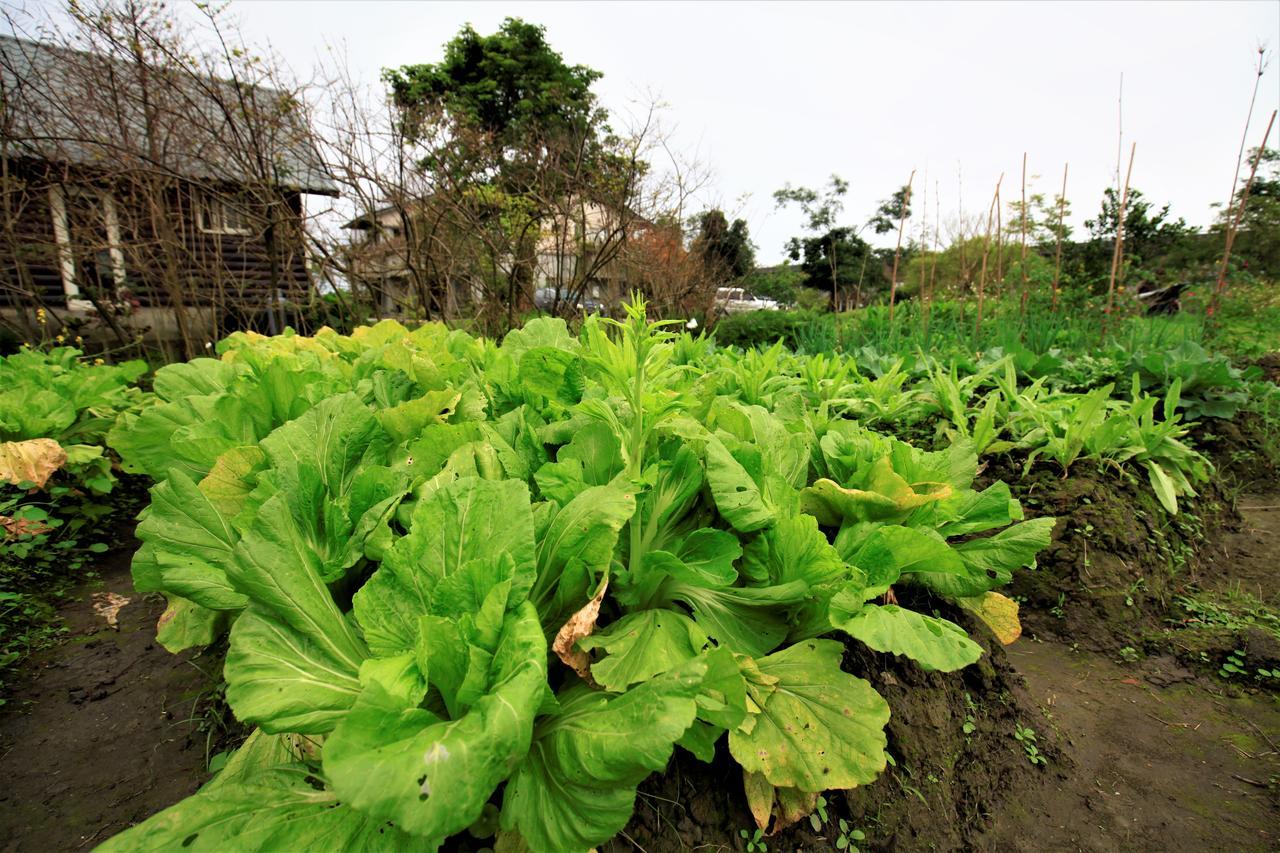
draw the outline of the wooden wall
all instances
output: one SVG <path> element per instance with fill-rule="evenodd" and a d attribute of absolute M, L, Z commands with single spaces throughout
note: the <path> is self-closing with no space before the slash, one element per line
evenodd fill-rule
<path fill-rule="evenodd" d="M 177 182 L 158 194 L 130 190 L 129 185 L 117 184 L 112 192 L 120 239 L 116 262 L 98 264 L 98 279 L 108 291 L 115 286 L 114 269 L 122 260 L 128 296 L 140 307 L 168 307 L 177 299 L 190 306 L 217 306 L 250 311 L 269 302 L 272 294 L 272 264 L 267 242 L 260 228 L 250 235 L 213 233 L 200 229 L 196 214 L 196 194 L 208 191 Z M 13 227 L 0 236 L 0 305 L 28 305 L 18 260 L 25 261 L 26 279 L 49 306 L 66 307 L 49 186 L 62 185 L 69 217 L 74 217 L 71 186 L 93 186 L 104 192 L 108 189 L 84 173 L 67 175 L 29 162 L 12 169 L 2 190 Z M 282 190 L 280 198 L 288 212 L 287 225 L 277 228 L 277 285 L 287 298 L 304 298 L 309 287 L 301 225 L 302 207 L 300 193 Z M 109 244 L 104 228 L 99 233 L 73 242 L 72 257 L 78 264 L 83 257 L 104 257 Z"/>

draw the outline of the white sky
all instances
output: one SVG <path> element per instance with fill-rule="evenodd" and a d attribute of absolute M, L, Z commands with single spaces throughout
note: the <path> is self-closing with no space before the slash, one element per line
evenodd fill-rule
<path fill-rule="evenodd" d="M 549 43 L 571 63 L 585 64 L 605 73 L 596 89 L 606 107 L 619 108 L 651 91 L 667 103 L 678 147 L 714 168 L 714 188 L 704 199 L 747 219 L 762 263 L 780 261 L 786 238 L 802 232 L 799 211 L 775 210 L 771 193 L 785 183 L 818 185 L 834 171 L 851 182 L 842 224 L 858 225 L 916 168 L 918 189 L 928 171 L 928 218 L 933 219 L 935 182 L 940 182 L 944 223 L 958 208 L 962 172 L 964 209 L 984 211 L 1002 171 L 1006 201 L 1017 197 L 1024 150 L 1037 188 L 1051 195 L 1059 190 L 1064 162 L 1070 161 L 1069 193 L 1077 226 L 1098 209 L 1103 188 L 1114 181 L 1117 147 L 1117 93 L 1122 71 L 1124 149 L 1137 142 L 1132 185 L 1197 226 L 1211 222 L 1211 202 L 1226 201 L 1251 91 L 1258 44 L 1280 50 L 1280 2 L 1126 3 L 865 3 L 627 2 L 490 3 L 233 0 L 230 10 L 249 44 L 268 43 L 303 78 L 332 45 L 345 51 L 358 75 L 373 82 L 383 67 L 440 60 L 443 45 L 466 21 L 488 34 L 508 15 L 546 26 Z M 1257 145 L 1270 112 L 1280 105 L 1280 60 L 1273 59 L 1261 85 L 1249 143 Z"/>

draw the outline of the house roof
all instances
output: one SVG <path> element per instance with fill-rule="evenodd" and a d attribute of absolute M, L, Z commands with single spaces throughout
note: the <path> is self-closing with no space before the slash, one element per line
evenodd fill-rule
<path fill-rule="evenodd" d="M 366 212 L 359 215 L 342 225 L 342 228 L 354 230 L 367 230 L 373 227 L 376 222 L 385 214 L 391 213 L 397 210 L 396 206 L 392 204 L 387 204 L 372 211 Z"/>
<path fill-rule="evenodd" d="M 263 87 L 248 86 L 187 72 L 171 73 L 161 67 L 0 35 L 0 131 L 18 152 L 47 161 L 102 168 L 157 168 L 188 179 L 244 184 L 263 175 L 255 154 L 265 152 L 270 181 L 277 186 L 306 193 L 336 196 L 339 190 L 317 151 L 304 116 L 284 93 Z M 236 141 L 251 129 L 257 136 L 256 145 Z M 235 122 L 236 112 L 254 114 L 255 122 Z"/>

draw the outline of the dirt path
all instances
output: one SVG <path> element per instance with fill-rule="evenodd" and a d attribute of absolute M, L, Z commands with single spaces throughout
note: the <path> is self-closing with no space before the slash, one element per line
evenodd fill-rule
<path fill-rule="evenodd" d="M 1141 665 L 1119 665 L 1102 657 L 1051 643 L 1020 642 L 1009 654 L 1065 743 L 1074 767 L 1046 769 L 1046 784 L 1007 801 L 979 848 L 996 851 L 1113 850 L 1190 851 L 1212 850 L 1268 851 L 1280 844 L 1280 799 L 1268 780 L 1280 775 L 1280 702 L 1265 693 L 1232 697 L 1205 689 L 1205 684 L 1170 658 L 1146 661 Z"/>
<path fill-rule="evenodd" d="M 171 654 L 154 642 L 154 624 L 163 607 L 163 600 L 146 600 L 132 591 L 126 553 L 104 566 L 102 580 L 79 589 L 61 612 L 70 634 L 67 642 L 34 658 L 27 683 L 19 685 L 0 723 L 0 851 L 65 851 L 88 848 L 195 791 L 205 777 L 205 736 L 191 719 L 211 681 L 196 666 L 209 663 Z M 118 613 L 119 631 L 112 630 L 92 606 L 94 592 L 112 592 L 132 599 Z"/>
<path fill-rule="evenodd" d="M 1094 851 L 1126 850 L 1193 851 L 1215 849 L 1271 852 L 1280 846 L 1280 696 L 1198 677 L 1169 656 L 1124 663 L 1057 644 L 1023 640 L 1009 649 L 1009 656 L 1063 739 L 1074 767 L 1046 769 L 1044 785 L 1005 802 L 978 847 L 994 851 L 1071 850 Z M 1206 589 L 1244 588 L 1272 606 L 1280 601 L 1280 514 L 1280 495 L 1245 495 L 1239 504 L 1246 523 L 1212 545 L 1217 569 L 1204 578 Z"/>

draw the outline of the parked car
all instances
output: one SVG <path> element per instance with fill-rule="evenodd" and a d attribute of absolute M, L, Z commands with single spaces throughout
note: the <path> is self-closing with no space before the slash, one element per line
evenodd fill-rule
<path fill-rule="evenodd" d="M 607 316 L 606 306 L 601 300 L 583 293 L 576 302 L 571 302 L 569 294 L 561 290 L 558 308 L 563 311 L 571 305 L 577 311 L 583 311 L 590 314 L 598 313 Z M 555 288 L 537 288 L 534 293 L 534 306 L 541 310 L 550 311 L 557 304 Z"/>
<path fill-rule="evenodd" d="M 717 289 L 714 305 L 717 313 L 741 313 L 760 310 L 781 310 L 778 302 L 772 299 L 756 296 L 739 287 L 723 287 Z"/>

